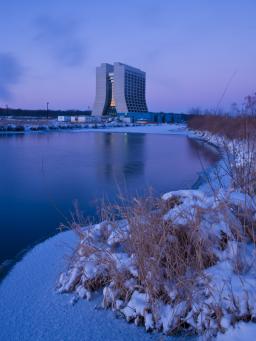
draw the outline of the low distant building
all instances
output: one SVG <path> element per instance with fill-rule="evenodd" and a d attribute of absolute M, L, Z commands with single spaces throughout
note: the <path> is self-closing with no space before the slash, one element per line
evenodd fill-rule
<path fill-rule="evenodd" d="M 88 120 L 87 116 L 71 116 L 71 123 L 83 123 L 87 122 L 87 118 Z"/>
<path fill-rule="evenodd" d="M 175 124 L 186 123 L 187 121 L 191 116 L 186 114 L 180 113 L 175 113 L 153 112 L 149 112 L 145 113 L 137 112 L 132 112 L 128 113 L 119 113 L 118 115 L 121 121 L 125 122 L 129 122 L 142 124 L 153 123 L 164 123 Z"/>
<path fill-rule="evenodd" d="M 58 116 L 57 120 L 59 121 L 57 122 L 70 122 L 71 119 L 70 116 L 65 116 L 61 115 L 63 116 Z"/>

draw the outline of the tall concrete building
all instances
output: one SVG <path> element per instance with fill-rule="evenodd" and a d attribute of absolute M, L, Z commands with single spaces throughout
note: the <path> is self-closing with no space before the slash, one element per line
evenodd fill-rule
<path fill-rule="evenodd" d="M 96 96 L 92 114 L 95 115 L 116 115 L 117 113 L 140 112 L 148 112 L 145 96 L 145 72 L 133 67 L 117 62 L 114 65 L 103 63 L 98 67 L 96 69 Z"/>

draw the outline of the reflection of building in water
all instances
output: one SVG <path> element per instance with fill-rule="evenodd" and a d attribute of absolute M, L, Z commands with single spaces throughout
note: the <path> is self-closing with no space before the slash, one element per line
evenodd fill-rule
<path fill-rule="evenodd" d="M 130 180 L 144 174 L 144 143 L 145 135 L 141 134 L 126 134 L 105 133 L 101 134 L 95 134 L 97 150 L 97 156 L 99 159 L 99 165 L 97 168 L 97 176 L 106 178 L 110 181 L 115 181 L 117 185 L 128 184 Z"/>

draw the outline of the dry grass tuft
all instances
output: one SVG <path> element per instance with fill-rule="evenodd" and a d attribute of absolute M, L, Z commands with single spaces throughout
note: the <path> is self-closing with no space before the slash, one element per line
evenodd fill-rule
<path fill-rule="evenodd" d="M 138 284 L 140 288 L 150 296 L 151 303 L 160 299 L 166 303 L 184 299 L 188 300 L 192 294 L 194 285 L 204 269 L 212 265 L 216 262 L 216 258 L 212 252 L 211 241 L 202 237 L 198 227 L 199 218 L 200 213 L 192 218 L 189 225 L 180 227 L 176 225 L 170 220 L 164 220 L 163 217 L 167 210 L 181 203 L 179 199 L 175 198 L 166 202 L 160 199 L 149 196 L 145 198 L 134 199 L 130 205 L 115 205 L 115 211 L 118 212 L 118 216 L 128 221 L 129 229 L 129 235 L 124 238 L 122 246 L 124 251 L 133 258 L 136 267 L 138 271 Z M 170 294 L 171 288 L 176 288 L 178 292 Z M 113 209 L 110 204 L 108 210 L 112 215 Z M 120 287 L 124 284 L 123 278 L 120 283 Z M 114 276 L 114 270 L 111 276 Z M 165 285 L 169 282 L 169 286 Z"/>

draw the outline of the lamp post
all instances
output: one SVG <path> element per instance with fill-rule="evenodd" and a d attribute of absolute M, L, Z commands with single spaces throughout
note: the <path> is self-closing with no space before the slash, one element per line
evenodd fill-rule
<path fill-rule="evenodd" d="M 47 119 L 48 121 L 49 113 L 49 102 L 46 103 L 47 113 Z"/>

